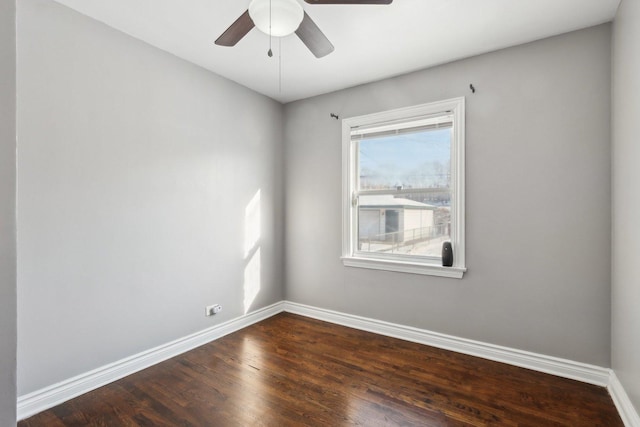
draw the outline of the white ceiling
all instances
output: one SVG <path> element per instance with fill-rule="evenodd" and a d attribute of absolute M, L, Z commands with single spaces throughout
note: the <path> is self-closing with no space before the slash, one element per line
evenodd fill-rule
<path fill-rule="evenodd" d="M 610 21 L 614 16 L 620 0 L 396 0 L 390 5 L 311 5 L 299 0 L 306 11 L 335 46 L 335 51 L 322 59 L 315 58 L 294 34 L 280 39 L 282 50 L 279 59 L 278 39 L 274 39 L 274 58 L 268 58 L 269 37 L 255 28 L 234 47 L 223 47 L 213 44 L 217 37 L 247 9 L 250 0 L 55 0 L 84 14 L 186 60 L 192 62 L 281 102 L 288 102 L 400 74 Z M 281 63 L 281 89 L 279 83 L 279 63 Z"/>

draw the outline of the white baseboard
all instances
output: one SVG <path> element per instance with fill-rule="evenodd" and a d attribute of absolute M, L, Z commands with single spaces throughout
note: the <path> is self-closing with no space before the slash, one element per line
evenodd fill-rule
<path fill-rule="evenodd" d="M 605 387 L 609 385 L 610 369 L 559 358 L 457 337 L 416 328 L 309 306 L 292 302 L 285 301 L 284 311 L 383 335 L 453 351 L 513 365 Z"/>
<path fill-rule="evenodd" d="M 74 377 L 17 398 L 17 415 L 18 421 L 24 419 L 78 396 L 168 359 L 205 344 L 236 331 L 263 320 L 283 311 L 284 302 L 279 302 L 269 306 L 171 342 L 126 358 Z"/>
<path fill-rule="evenodd" d="M 609 392 L 620 415 L 626 427 L 640 427 L 640 417 L 632 403 L 614 371 L 612 371 L 610 381 L 608 388 Z"/>

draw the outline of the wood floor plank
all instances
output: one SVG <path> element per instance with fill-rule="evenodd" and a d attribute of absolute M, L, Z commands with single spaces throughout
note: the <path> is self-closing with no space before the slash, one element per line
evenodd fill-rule
<path fill-rule="evenodd" d="M 19 423 L 18 427 L 103 426 L 371 426 L 429 426 L 433 427 L 494 426 L 624 426 L 606 389 L 479 358 L 369 333 L 287 313 L 283 313 L 67 402 Z"/>

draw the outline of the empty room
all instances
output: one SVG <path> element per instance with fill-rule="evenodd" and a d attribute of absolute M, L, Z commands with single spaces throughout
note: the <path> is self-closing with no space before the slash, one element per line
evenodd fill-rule
<path fill-rule="evenodd" d="M 0 426 L 625 426 L 640 427 L 640 147 L 640 1 L 627 0 L 0 0 Z"/>

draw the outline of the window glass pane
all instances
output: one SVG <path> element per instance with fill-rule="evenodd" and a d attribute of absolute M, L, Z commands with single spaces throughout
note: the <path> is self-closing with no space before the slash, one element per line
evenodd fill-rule
<path fill-rule="evenodd" d="M 376 190 L 424 188 L 445 189 L 450 188 L 451 178 L 451 127 L 442 129 L 420 130 L 413 132 L 406 132 L 396 135 L 377 137 L 366 137 L 358 142 L 358 163 L 359 181 L 358 190 Z"/>
<path fill-rule="evenodd" d="M 418 192 L 396 196 L 391 194 L 385 195 L 363 195 L 359 197 L 358 216 L 358 250 L 364 252 L 441 257 L 442 242 L 450 240 L 451 226 L 450 191 L 424 193 Z"/>

